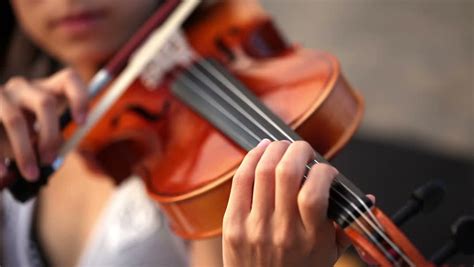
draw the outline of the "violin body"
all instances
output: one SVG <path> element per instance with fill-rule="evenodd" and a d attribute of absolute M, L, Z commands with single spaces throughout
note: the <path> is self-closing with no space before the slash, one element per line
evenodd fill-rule
<path fill-rule="evenodd" d="M 81 149 L 94 153 L 103 164 L 108 173 L 119 182 L 133 172 L 143 177 L 151 197 L 159 202 L 174 231 L 183 238 L 194 239 L 220 235 L 222 220 L 227 204 L 232 177 L 246 152 L 175 97 L 169 88 L 173 77 L 167 77 L 155 88 L 148 88 L 139 79 L 134 83 L 81 144 Z M 186 27 L 186 35 L 191 46 L 201 57 L 211 57 L 222 63 L 268 107 L 294 129 L 318 151 L 326 157 L 331 157 L 347 143 L 361 121 L 363 110 L 363 102 L 359 94 L 351 88 L 342 75 L 336 58 L 326 53 L 308 50 L 295 45 L 288 45 L 259 6 L 255 2 L 237 1 L 227 1 L 216 4 L 199 13 L 199 20 Z M 73 132 L 73 125 L 67 132 Z"/>

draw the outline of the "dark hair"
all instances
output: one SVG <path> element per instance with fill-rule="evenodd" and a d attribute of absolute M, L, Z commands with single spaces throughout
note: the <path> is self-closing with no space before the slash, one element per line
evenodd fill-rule
<path fill-rule="evenodd" d="M 0 3 L 0 41 L 0 64 L 4 64 L 6 53 L 7 48 L 10 42 L 11 37 L 16 23 L 11 6 L 9 0 L 2 0 Z"/>
<path fill-rule="evenodd" d="M 18 25 L 11 5 L 9 0 L 0 0 L 0 84 L 4 83 L 12 76 L 23 76 L 27 78 L 35 78 L 47 76 L 61 68 L 61 65 L 38 47 L 31 41 Z"/>

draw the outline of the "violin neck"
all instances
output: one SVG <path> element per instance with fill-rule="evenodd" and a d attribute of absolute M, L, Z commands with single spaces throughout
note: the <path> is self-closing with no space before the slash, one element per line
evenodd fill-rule
<path fill-rule="evenodd" d="M 240 82 L 231 75 L 225 68 L 215 61 L 204 59 L 196 62 L 180 74 L 172 86 L 173 93 L 237 144 L 247 151 L 255 147 L 262 139 L 295 141 L 303 139 L 271 111 L 253 94 Z M 356 186 L 341 174 L 338 174 L 331 188 L 328 212 L 328 216 L 343 228 L 349 225 L 370 210 L 372 203 Z M 313 163 L 328 163 L 321 154 L 317 153 Z"/>

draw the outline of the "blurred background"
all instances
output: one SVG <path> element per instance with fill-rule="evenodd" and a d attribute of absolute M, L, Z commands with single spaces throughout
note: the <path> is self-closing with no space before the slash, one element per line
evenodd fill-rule
<path fill-rule="evenodd" d="M 334 164 L 366 192 L 376 195 L 378 205 L 390 215 L 405 203 L 414 189 L 433 179 L 442 179 L 446 185 L 447 194 L 441 205 L 433 212 L 416 216 L 402 228 L 426 256 L 430 256 L 450 238 L 450 225 L 460 216 L 474 213 L 474 42 L 474 1 L 464 0 L 297 0 L 267 0 L 262 3 L 291 42 L 299 43 L 306 47 L 330 52 L 339 58 L 344 74 L 350 83 L 362 93 L 366 102 L 365 117 L 360 129 L 349 145 L 333 160 Z M 474 256 L 459 255 L 449 260 L 453 264 L 474 264 Z"/>

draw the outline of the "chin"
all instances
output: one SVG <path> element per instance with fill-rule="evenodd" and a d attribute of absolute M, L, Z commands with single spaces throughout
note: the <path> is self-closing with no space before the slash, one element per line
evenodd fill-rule
<path fill-rule="evenodd" d="M 103 50 L 97 49 L 80 49 L 74 50 L 65 50 L 68 52 L 59 56 L 60 60 L 66 64 L 72 66 L 95 66 L 96 69 L 98 69 L 109 60 L 109 59 L 114 53 L 114 51 L 102 49 Z"/>

